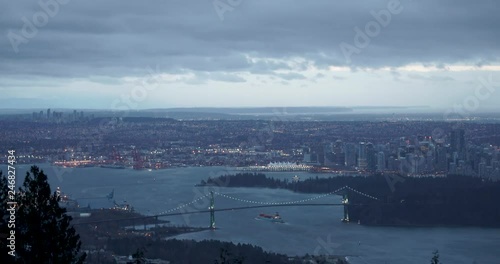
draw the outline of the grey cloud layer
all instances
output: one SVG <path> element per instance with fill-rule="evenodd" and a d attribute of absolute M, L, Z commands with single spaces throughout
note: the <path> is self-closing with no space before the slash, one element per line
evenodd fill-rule
<path fill-rule="evenodd" d="M 5 11 L 0 21 L 0 76 L 25 75 L 35 75 L 63 77 L 84 77 L 92 75 L 117 76 L 143 74 L 140 70 L 148 66 L 160 65 L 161 70 L 171 73 L 189 71 L 202 72 L 229 72 L 242 71 L 263 74 L 269 74 L 276 70 L 289 69 L 289 65 L 278 62 L 251 61 L 248 57 L 278 59 L 302 58 L 312 61 L 318 67 L 348 65 L 339 47 L 340 42 L 352 44 L 354 37 L 353 27 L 364 28 L 365 24 L 373 19 L 370 12 L 385 9 L 389 1 L 333 1 L 329 0 L 307 1 L 287 1 L 245 0 L 231 12 L 226 12 L 224 21 L 220 21 L 211 1 L 154 0 L 150 1 L 84 1 L 70 0 L 68 4 L 60 6 L 59 12 L 27 43 L 19 44 L 19 52 L 15 53 L 7 36 L 9 30 L 18 34 L 23 25 L 22 16 L 32 20 L 33 14 L 42 10 L 36 2 L 3 1 L 2 5 Z M 404 11 L 393 16 L 391 21 L 361 54 L 352 55 L 352 67 L 392 67 L 415 63 L 444 65 L 463 61 L 484 65 L 498 62 L 500 57 L 499 43 L 500 5 L 495 1 L 478 1 L 458 0 L 434 1 L 400 0 Z M 237 77 L 213 74 L 199 74 L 204 78 L 213 78 L 236 82 L 243 81 Z M 288 80 L 301 79 L 300 75 L 275 75 Z"/>

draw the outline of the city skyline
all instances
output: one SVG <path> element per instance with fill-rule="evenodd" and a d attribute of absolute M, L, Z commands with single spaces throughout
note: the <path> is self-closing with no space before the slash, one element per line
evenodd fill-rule
<path fill-rule="evenodd" d="M 424 105 L 436 109 L 450 108 L 480 94 L 476 110 L 498 109 L 495 102 L 499 101 L 500 68 L 498 42 L 498 7 L 492 0 L 479 4 L 463 1 L 365 1 L 353 3 L 338 3 L 327 1 L 300 3 L 253 1 L 219 1 L 200 3 L 193 1 L 167 1 L 146 5 L 142 3 L 109 1 L 105 3 L 53 1 L 38 3 L 6 3 L 7 13 L 0 27 L 4 37 L 0 38 L 0 74 L 1 108 L 48 108 L 111 109 L 117 108 L 117 100 L 133 99 L 135 109 L 186 107 L 203 107 L 384 106 Z M 113 10 L 112 16 L 105 10 Z"/>

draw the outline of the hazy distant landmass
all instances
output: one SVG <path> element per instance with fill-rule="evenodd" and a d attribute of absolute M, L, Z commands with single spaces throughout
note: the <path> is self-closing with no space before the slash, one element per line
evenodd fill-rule
<path fill-rule="evenodd" d="M 58 112 L 66 116 L 72 115 L 74 111 L 81 112 L 85 115 L 93 118 L 106 117 L 133 117 L 156 118 L 170 118 L 180 120 L 262 120 L 285 121 L 424 121 L 455 121 L 459 120 L 471 122 L 499 122 L 500 118 L 496 112 L 484 112 L 470 113 L 466 116 L 443 110 L 439 110 L 425 106 L 358 106 L 356 107 L 240 107 L 208 107 L 141 109 L 120 110 L 102 109 L 71 109 L 57 108 L 49 109 L 53 112 Z M 34 114 L 41 113 L 45 116 L 48 109 L 34 109 L 0 109 L 0 119 L 31 119 Z"/>
<path fill-rule="evenodd" d="M 412 106 L 408 107 L 404 106 L 368 106 L 346 107 L 333 106 L 313 107 L 297 107 L 293 106 L 291 107 L 196 107 L 174 108 L 133 109 L 128 110 L 128 112 L 155 113 L 170 113 L 174 112 L 193 113 L 206 113 L 233 114 L 274 114 L 278 113 L 283 114 L 313 114 L 322 113 L 326 114 L 331 113 L 343 113 L 363 111 L 378 111 L 383 110 L 387 111 L 394 110 L 400 111 L 416 109 L 429 109 L 425 106 Z M 13 114 L 26 114 L 34 112 L 44 111 L 51 107 L 47 107 L 47 109 L 38 108 L 28 109 L 22 109 L 8 108 L 0 109 L 0 114 L 6 115 Z M 123 112 L 110 109 L 76 109 L 77 111 L 96 112 Z M 75 109 L 70 108 L 52 108 L 53 111 L 71 112 Z"/>
<path fill-rule="evenodd" d="M 221 108 L 201 107 L 199 108 L 176 108 L 158 109 L 154 109 L 142 110 L 149 112 L 184 112 L 207 113 L 236 114 L 283 114 L 285 113 L 292 114 L 325 113 L 352 112 L 354 108 L 344 107 L 252 107 L 230 108 Z"/>

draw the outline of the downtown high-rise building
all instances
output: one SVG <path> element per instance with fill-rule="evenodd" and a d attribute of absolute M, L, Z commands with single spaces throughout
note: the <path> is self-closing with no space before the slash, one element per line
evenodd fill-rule
<path fill-rule="evenodd" d="M 371 143 L 367 143 L 366 146 L 366 153 L 367 169 L 371 171 L 375 171 L 377 167 L 377 153 L 373 144 Z"/>
<path fill-rule="evenodd" d="M 367 151 L 365 142 L 360 142 L 358 146 L 358 165 L 358 169 L 363 170 L 365 170 L 367 167 Z"/>
<path fill-rule="evenodd" d="M 344 152 L 345 150 L 345 166 L 349 168 L 353 168 L 356 167 L 357 163 L 356 155 L 357 157 L 357 149 L 355 144 L 353 143 L 347 143 L 346 142 Z"/>
<path fill-rule="evenodd" d="M 450 143 L 451 151 L 454 152 L 458 153 L 460 158 L 463 158 L 465 154 L 466 147 L 465 138 L 465 131 L 462 129 L 454 129 L 451 133 L 450 139 Z"/>
<path fill-rule="evenodd" d="M 381 151 L 377 153 L 377 171 L 385 171 L 386 169 L 386 164 L 385 153 L 382 151 Z"/>

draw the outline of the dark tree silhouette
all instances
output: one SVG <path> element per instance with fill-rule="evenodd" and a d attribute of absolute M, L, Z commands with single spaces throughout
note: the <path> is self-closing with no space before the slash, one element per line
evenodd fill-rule
<path fill-rule="evenodd" d="M 243 264 L 244 260 L 244 258 L 240 256 L 241 257 L 233 257 L 231 253 L 226 248 L 222 248 L 221 247 L 220 252 L 219 260 L 215 260 L 214 263 L 217 264 Z"/>
<path fill-rule="evenodd" d="M 142 264 L 146 263 L 145 254 L 145 253 L 147 250 L 143 247 L 139 248 L 138 248 L 134 254 L 132 254 L 132 256 L 134 260 L 133 262 L 128 262 L 131 264 Z"/>
<path fill-rule="evenodd" d="M 433 256 L 431 260 L 431 264 L 440 264 L 441 262 L 439 260 L 439 251 L 437 250 L 433 252 Z"/>
<path fill-rule="evenodd" d="M 37 166 L 32 166 L 29 173 L 27 172 L 24 182 L 17 195 L 18 209 L 16 213 L 16 263 L 82 263 L 85 259 L 86 255 L 79 252 L 81 244 L 80 239 L 75 230 L 70 224 L 72 218 L 65 214 L 67 210 L 59 206 L 59 198 L 56 193 L 52 193 L 46 175 Z"/>

